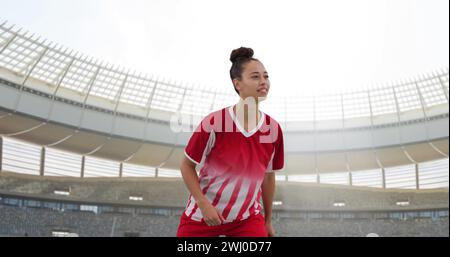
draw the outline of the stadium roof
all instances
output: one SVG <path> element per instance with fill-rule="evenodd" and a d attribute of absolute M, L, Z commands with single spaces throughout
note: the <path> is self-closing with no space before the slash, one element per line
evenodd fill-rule
<path fill-rule="evenodd" d="M 48 147 L 54 147 L 87 156 L 106 158 L 120 162 L 147 165 L 160 168 L 177 169 L 183 153 L 182 147 L 187 138 L 180 139 L 176 133 L 165 133 L 171 114 L 176 112 L 201 117 L 213 110 L 235 103 L 237 96 L 218 90 L 192 88 L 161 81 L 102 63 L 28 34 L 3 23 L 0 27 L 0 71 L 3 93 L 0 127 L 2 135 L 17 138 Z M 287 141 L 286 150 L 287 174 L 310 174 L 377 169 L 429 161 L 448 157 L 448 131 L 449 73 L 447 69 L 438 72 L 361 91 L 316 96 L 294 95 L 270 100 L 263 109 L 281 122 L 285 129 Z M 126 124 L 134 124 L 132 120 L 141 120 L 146 127 L 152 128 L 151 134 L 143 137 L 126 127 L 122 136 L 117 131 L 119 117 L 124 119 Z M 55 118 L 54 114 L 59 112 L 64 116 L 64 104 L 82 110 L 81 118 L 75 117 L 75 123 L 68 122 L 70 117 Z M 100 122 L 96 119 L 88 120 L 88 112 L 99 112 L 113 122 Z M 17 95 L 16 99 L 8 96 L 7 92 Z M 365 131 L 358 140 L 358 131 Z M 330 138 L 338 139 L 334 146 Z M 97 128 L 88 127 L 96 123 Z M 26 98 L 30 93 L 34 98 Z M 300 146 L 294 142 L 303 142 Z"/>

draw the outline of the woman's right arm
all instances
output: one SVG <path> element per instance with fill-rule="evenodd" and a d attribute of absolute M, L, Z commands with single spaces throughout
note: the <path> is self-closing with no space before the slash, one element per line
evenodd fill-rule
<path fill-rule="evenodd" d="M 196 169 L 195 171 L 196 164 L 191 161 L 185 156 L 182 161 L 180 169 L 182 174 L 183 179 L 188 189 L 192 195 L 202 213 L 203 218 L 207 225 L 211 226 L 220 225 L 224 220 L 221 214 L 214 207 L 204 195 L 201 190 Z"/>

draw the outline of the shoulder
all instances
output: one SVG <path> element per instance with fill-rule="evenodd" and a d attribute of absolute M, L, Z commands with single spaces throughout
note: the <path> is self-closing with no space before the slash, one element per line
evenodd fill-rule
<path fill-rule="evenodd" d="M 220 131 L 222 125 L 224 121 L 227 109 L 228 108 L 222 108 L 222 109 L 214 111 L 205 116 L 201 121 L 201 126 L 203 131 L 210 132 L 211 130 L 216 131 Z"/>
<path fill-rule="evenodd" d="M 265 135 L 264 142 L 268 143 L 281 144 L 279 143 L 283 141 L 283 132 L 279 123 L 273 118 L 265 113 L 264 112 L 265 117 L 265 121 L 261 128 L 261 130 Z"/>
<path fill-rule="evenodd" d="M 276 120 L 268 114 L 264 112 L 263 112 L 265 116 L 265 124 L 270 126 L 273 129 L 277 128 L 275 129 L 281 130 L 281 127 L 277 120 Z"/>

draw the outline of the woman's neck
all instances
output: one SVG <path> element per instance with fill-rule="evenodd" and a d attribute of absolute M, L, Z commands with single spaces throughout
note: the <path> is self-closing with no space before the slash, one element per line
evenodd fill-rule
<path fill-rule="evenodd" d="M 241 98 L 239 102 L 233 107 L 234 112 L 239 124 L 243 124 L 244 128 L 247 132 L 253 130 L 257 125 L 260 118 L 259 103 L 257 99 L 253 98 L 254 99 L 253 101 L 250 97 L 245 100 Z"/>

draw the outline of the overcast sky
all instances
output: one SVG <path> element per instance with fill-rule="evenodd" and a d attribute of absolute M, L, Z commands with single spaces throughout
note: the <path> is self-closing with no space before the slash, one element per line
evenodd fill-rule
<path fill-rule="evenodd" d="M 312 93 L 359 89 L 449 67 L 449 0 L 366 0 L 256 1 L 228 0 L 224 1 L 120 0 L 0 0 L 0 21 L 8 20 L 8 24 L 14 24 L 50 40 L 112 64 L 190 85 L 227 88 L 233 92 L 228 72 L 231 64 L 229 56 L 232 49 L 242 46 L 253 47 L 256 57 L 263 62 L 271 78 L 273 94 Z"/>

